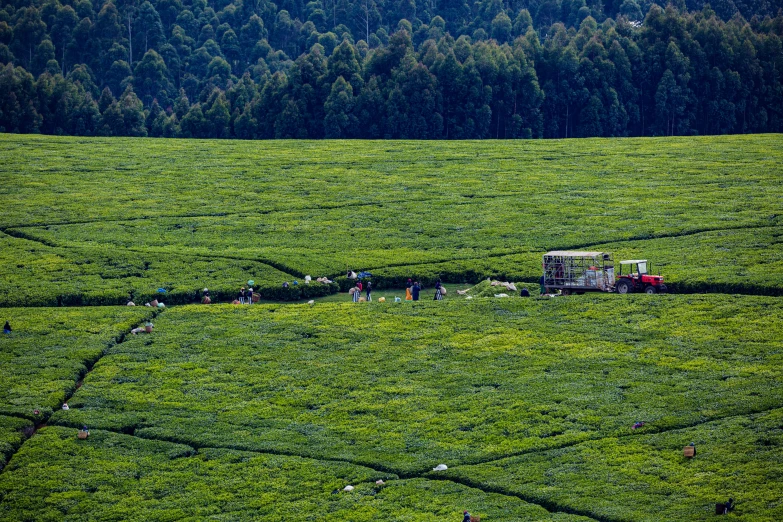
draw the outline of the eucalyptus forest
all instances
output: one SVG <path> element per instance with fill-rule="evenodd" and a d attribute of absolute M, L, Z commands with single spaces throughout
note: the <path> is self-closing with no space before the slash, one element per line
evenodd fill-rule
<path fill-rule="evenodd" d="M 780 132 L 783 128 L 783 17 L 779 0 L 719 0 L 711 5 L 701 0 L 681 0 L 662 6 L 643 0 L 482 0 L 478 2 L 430 0 L 233 0 L 19 0 L 3 2 L 0 17 L 0 126 L 1 132 L 81 135 L 264 139 L 281 138 L 373 138 L 452 139 L 605 137 Z"/>

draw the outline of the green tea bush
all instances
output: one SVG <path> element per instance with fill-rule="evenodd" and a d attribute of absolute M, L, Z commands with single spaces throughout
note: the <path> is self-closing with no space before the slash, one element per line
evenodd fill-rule
<path fill-rule="evenodd" d="M 275 286 L 264 285 L 255 289 L 262 299 L 284 301 L 294 301 L 302 299 L 309 299 L 333 294 L 337 292 L 339 288 L 338 283 L 325 284 L 314 282 L 307 284 L 301 283 L 295 286 L 289 282 L 289 288 L 283 288 L 282 285 L 273 285 Z"/>
<path fill-rule="evenodd" d="M 783 397 L 783 376 L 774 354 L 783 331 L 781 305 L 775 298 L 742 296 L 623 296 L 597 294 L 549 299 L 489 299 L 343 304 L 181 307 L 168 310 L 157 319 L 155 336 L 134 338 L 110 348 L 72 399 L 72 411 L 54 413 L 53 421 L 76 427 L 81 424 L 197 446 L 217 446 L 295 454 L 317 458 L 339 458 L 402 475 L 420 472 L 441 463 L 473 463 L 610 436 L 630 434 L 634 421 L 645 420 L 650 431 L 671 430 L 707 420 L 777 407 Z"/>
<path fill-rule="evenodd" d="M 39 422 L 47 418 L 75 389 L 77 382 L 113 343 L 122 338 L 133 327 L 147 320 L 154 312 L 149 308 L 110 308 L 3 308 L 3 316 L 11 323 L 13 334 L 0 336 L 0 414 L 21 416 Z"/>
<path fill-rule="evenodd" d="M 449 482 L 422 480 L 399 480 L 393 475 L 346 463 L 209 448 L 197 450 L 184 445 L 142 439 L 93 429 L 88 440 L 77 440 L 75 429 L 50 426 L 42 430 L 22 448 L 0 480 L 0 519 L 48 521 L 76 518 L 84 520 L 158 520 L 218 518 L 223 519 L 312 520 L 326 519 L 365 522 L 381 520 L 429 522 L 460 518 L 465 507 L 486 519 L 509 522 L 538 520 L 564 522 L 589 520 L 583 517 L 549 513 L 542 508 L 511 497 L 487 493 Z M 356 488 L 350 492 L 341 491 L 349 483 Z M 386 482 L 381 486 L 374 484 L 379 478 Z"/>
<path fill-rule="evenodd" d="M 462 466 L 445 471 L 444 475 L 487 489 L 522 495 L 545 504 L 555 504 L 566 509 L 585 509 L 593 517 L 609 520 L 713 520 L 715 503 L 735 498 L 736 507 L 731 518 L 771 522 L 783 519 L 783 506 L 780 502 L 781 470 L 783 459 L 783 408 L 767 412 L 753 415 L 733 417 L 688 428 L 659 434 L 612 437 L 539 453 L 526 455 L 475 466 Z M 683 447 L 695 441 L 697 455 L 691 459 L 683 458 Z"/>
<path fill-rule="evenodd" d="M 26 432 L 31 433 L 33 428 L 33 423 L 29 420 L 21 418 L 4 416 L 0 415 L 0 471 L 2 471 L 11 455 L 18 449 L 27 437 Z"/>
<path fill-rule="evenodd" d="M 651 262 L 654 273 L 660 271 L 675 292 L 714 292 L 771 295 L 783 295 L 783 229 L 778 226 L 714 231 L 680 237 L 600 245 L 596 248 L 615 252 L 615 263 L 623 259 L 648 258 Z"/>
<path fill-rule="evenodd" d="M 404 288 L 409 278 L 431 288 L 438 279 L 445 283 L 451 283 L 455 284 L 468 283 L 476 284 L 488 278 L 504 280 L 505 281 L 538 280 L 538 276 L 531 270 L 527 270 L 531 264 L 537 264 L 529 261 L 538 254 L 518 254 L 514 255 L 477 259 L 464 259 L 437 263 L 371 268 L 373 284 L 379 289 L 388 288 Z M 356 283 L 343 276 L 339 276 L 336 280 L 342 291 L 346 291 Z"/>
<path fill-rule="evenodd" d="M 6 269 L 0 279 L 0 306 L 100 306 L 125 304 L 129 297 L 139 305 L 157 298 L 167 304 L 186 304 L 200 301 L 203 288 L 209 288 L 213 301 L 232 301 L 247 280 L 253 279 L 269 296 L 287 280 L 294 280 L 291 276 L 267 265 L 252 260 L 232 259 L 217 257 L 187 257 L 174 252 L 165 254 L 148 253 L 100 247 L 66 248 L 43 245 L 26 239 L 13 237 L 0 233 L 0 261 Z M 312 295 L 326 295 L 337 290 L 328 287 L 309 290 Z M 162 295 L 157 292 L 158 288 L 164 288 L 167 292 Z"/>
<path fill-rule="evenodd" d="M 0 293 L 8 304 L 116 304 L 132 291 L 145 299 L 160 286 L 169 289 L 172 303 L 192 302 L 201 287 L 215 288 L 222 300 L 238 290 L 240 282 L 253 278 L 272 299 L 293 299 L 295 295 L 274 289 L 284 281 L 307 276 L 342 276 L 347 269 L 373 271 L 377 288 L 399 287 L 411 276 L 430 286 L 438 278 L 450 283 L 476 283 L 488 277 L 534 283 L 539 278 L 541 254 L 552 249 L 608 249 L 619 259 L 633 255 L 666 265 L 662 272 L 677 292 L 721 291 L 778 295 L 783 291 L 780 244 L 783 152 L 775 135 L 537 142 L 527 141 L 459 143 L 443 142 L 400 142 L 388 154 L 372 142 L 220 143 L 219 150 L 190 142 L 120 139 L 114 140 L 0 135 L 0 152 L 7 160 L 0 168 L 7 188 L 0 196 L 4 211 L 0 230 L 34 243 L 14 243 L 3 261 L 9 268 L 0 278 Z M 338 279 L 343 291 L 351 283 Z M 39 289 L 27 289 L 37 280 Z"/>
<path fill-rule="evenodd" d="M 589 249 L 613 253 L 617 272 L 620 260 L 644 258 L 649 260 L 654 273 L 663 275 L 670 291 L 682 293 L 735 293 L 757 295 L 783 295 L 783 232 L 779 226 L 694 233 L 680 237 L 672 237 L 591 245 Z M 542 252 L 529 252 L 499 256 L 455 260 L 447 262 L 372 268 L 373 278 L 379 288 L 392 287 L 403 287 L 409 277 L 430 286 L 438 279 L 448 283 L 476 283 L 487 278 L 537 283 L 540 276 Z M 340 276 L 337 280 L 343 291 L 350 289 L 351 282 Z"/>

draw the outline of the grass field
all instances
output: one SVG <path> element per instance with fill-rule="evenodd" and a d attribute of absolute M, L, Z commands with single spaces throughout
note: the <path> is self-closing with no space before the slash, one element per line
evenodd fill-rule
<path fill-rule="evenodd" d="M 642 521 L 711 519 L 717 502 L 736 498 L 732 519 L 774 521 L 783 519 L 783 195 L 783 138 L 778 135 L 697 138 L 489 142 L 268 142 L 101 139 L 0 135 L 0 311 L 15 331 L 0 337 L 0 520 L 256 520 L 425 521 L 460 520 L 463 508 L 487 521 Z M 536 295 L 542 252 L 570 248 L 611 251 L 616 259 L 647 257 L 675 291 L 671 296 L 596 294 L 548 298 L 492 297 L 499 291 L 482 281 L 467 298 L 456 293 L 492 276 L 516 282 Z M 344 293 L 346 268 L 372 270 L 376 302 L 352 304 Z M 260 306 L 192 305 L 206 286 L 216 301 L 229 301 L 250 278 L 263 297 Z M 409 276 L 426 283 L 422 302 L 393 302 Z M 164 287 L 166 308 L 102 306 L 152 300 Z M 306 276 L 330 276 L 336 283 L 280 286 Z M 433 302 L 431 285 L 438 277 L 447 282 L 447 299 Z M 153 334 L 130 335 L 131 328 L 153 320 Z M 681 448 L 693 441 L 699 450 L 695 459 L 684 459 Z M 84 423 L 92 433 L 86 441 L 75 438 Z"/>

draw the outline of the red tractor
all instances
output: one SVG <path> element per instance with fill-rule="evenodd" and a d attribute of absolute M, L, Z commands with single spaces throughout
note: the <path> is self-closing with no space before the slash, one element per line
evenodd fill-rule
<path fill-rule="evenodd" d="M 625 294 L 635 292 L 644 292 L 648 294 L 664 293 L 668 290 L 663 280 L 663 277 L 659 275 L 649 275 L 647 269 L 647 260 L 627 260 L 620 262 L 620 270 L 615 283 L 615 288 L 618 294 Z M 623 267 L 627 267 L 627 273 L 623 274 Z"/>

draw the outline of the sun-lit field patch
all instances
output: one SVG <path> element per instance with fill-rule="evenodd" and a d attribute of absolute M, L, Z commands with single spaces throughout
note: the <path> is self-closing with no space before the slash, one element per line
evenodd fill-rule
<path fill-rule="evenodd" d="M 12 325 L 13 333 L 0 335 L 0 414 L 16 415 L 39 421 L 46 418 L 55 408 L 59 408 L 66 396 L 75 391 L 76 383 L 110 346 L 131 329 L 151 316 L 153 311 L 149 308 L 8 308 L 2 309 L 3 318 Z"/>
<path fill-rule="evenodd" d="M 543 503 L 552 503 L 574 509 L 590 506 L 590 515 L 615 520 L 705 520 L 714 517 L 714 504 L 733 498 L 738 506 L 733 515 L 749 520 L 772 522 L 783 519 L 783 503 L 780 497 L 783 460 L 783 410 L 776 409 L 762 414 L 733 417 L 688 428 L 659 434 L 617 437 L 582 443 L 566 448 L 526 455 L 475 466 L 465 466 L 446 471 L 449 476 L 485 488 L 519 494 Z M 695 442 L 696 454 L 691 460 L 683 456 L 683 446 Z"/>
<path fill-rule="evenodd" d="M 258 306 L 252 309 L 227 306 L 191 306 L 168 310 L 157 319 L 156 332 L 112 347 L 72 399 L 70 412 L 55 412 L 53 422 L 91 426 L 199 446 L 218 446 L 346 460 L 402 474 L 419 473 L 440 463 L 467 464 L 599 438 L 633 433 L 632 425 L 641 418 L 652 432 L 682 427 L 721 417 L 765 410 L 779 405 L 783 394 L 780 360 L 782 318 L 780 304 L 774 298 L 707 296 L 584 296 L 580 301 L 571 299 L 395 303 Z"/>
<path fill-rule="evenodd" d="M 208 255 L 200 256 L 187 256 L 174 252 L 165 253 L 145 252 L 107 247 L 77 248 L 56 247 L 0 234 L 0 258 L 4 271 L 0 278 L 0 306 L 96 306 L 124 304 L 130 299 L 140 305 L 155 299 L 169 304 L 188 303 L 200 300 L 203 288 L 208 288 L 213 300 L 232 301 L 248 279 L 253 279 L 256 292 L 266 299 L 291 300 L 321 296 L 336 292 L 338 286 L 317 284 L 284 290 L 280 287 L 283 281 L 293 280 L 291 275 L 249 258 Z M 162 287 L 167 293 L 157 293 Z"/>
<path fill-rule="evenodd" d="M 77 440 L 73 428 L 47 427 L 27 443 L 0 479 L 0 520 L 57 521 L 69 516 L 85 520 L 164 520 L 213 518 L 223 520 L 270 519 L 287 520 L 334 520 L 364 522 L 381 520 L 431 522 L 459 518 L 465 506 L 486 519 L 505 522 L 528 521 L 577 522 L 588 518 L 547 511 L 517 498 L 490 493 L 449 482 L 420 479 L 399 480 L 394 475 L 347 463 L 219 449 L 195 449 L 185 445 L 154 441 L 96 430 L 84 441 Z M 342 491 L 346 485 L 354 485 L 354 491 Z M 375 480 L 384 480 L 384 485 L 376 485 Z"/>

